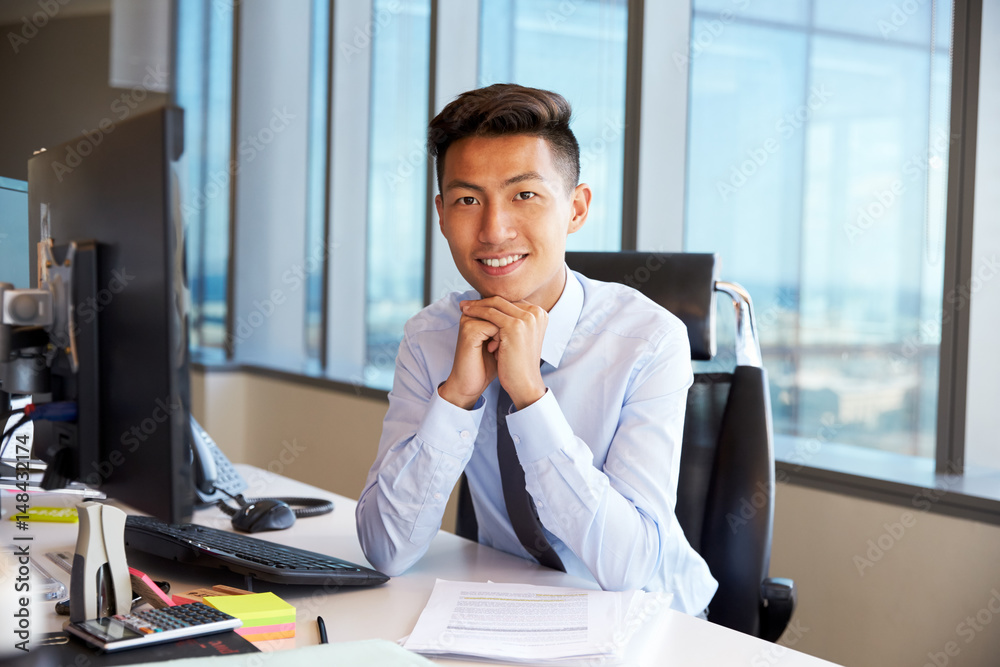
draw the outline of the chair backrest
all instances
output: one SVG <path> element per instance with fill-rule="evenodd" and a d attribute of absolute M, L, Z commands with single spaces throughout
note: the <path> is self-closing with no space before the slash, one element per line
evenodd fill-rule
<path fill-rule="evenodd" d="M 768 575 L 773 516 L 774 467 L 770 405 L 766 372 L 762 369 L 749 297 L 740 286 L 717 281 L 718 257 L 709 254 L 625 252 L 611 253 L 571 253 L 565 255 L 568 266 L 593 279 L 628 284 L 681 318 L 688 328 L 693 359 L 708 360 L 715 356 L 715 293 L 723 292 L 733 299 L 737 322 L 736 351 L 737 365 L 733 372 L 698 373 L 689 392 L 682 448 L 676 514 L 689 542 L 705 558 L 720 587 L 711 605 L 711 621 L 758 637 L 760 633 L 761 584 Z"/>
<path fill-rule="evenodd" d="M 716 353 L 715 316 L 715 283 L 717 279 L 717 258 L 715 254 L 683 253 L 649 253 L 637 251 L 617 252 L 566 252 L 567 266 L 591 279 L 625 284 L 637 290 L 681 319 L 687 327 L 693 360 L 710 360 Z"/>

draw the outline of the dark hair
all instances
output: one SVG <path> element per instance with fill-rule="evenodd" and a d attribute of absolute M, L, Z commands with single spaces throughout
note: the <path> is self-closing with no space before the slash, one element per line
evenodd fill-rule
<path fill-rule="evenodd" d="M 557 93 L 513 84 L 496 84 L 463 93 L 445 107 L 429 124 L 428 137 L 428 152 L 435 160 L 439 191 L 443 177 L 445 155 L 450 145 L 456 141 L 470 136 L 491 137 L 522 134 L 541 137 L 548 141 L 559 169 L 571 190 L 578 184 L 580 170 L 579 145 L 569 126 L 572 109 L 566 99 Z"/>

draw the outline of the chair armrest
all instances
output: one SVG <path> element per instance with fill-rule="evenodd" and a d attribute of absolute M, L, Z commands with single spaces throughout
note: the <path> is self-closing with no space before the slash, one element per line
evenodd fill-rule
<path fill-rule="evenodd" d="M 797 600 L 797 590 L 793 580 L 786 578 L 767 578 L 761 584 L 760 637 L 766 641 L 775 642 L 785 630 L 794 610 Z"/>

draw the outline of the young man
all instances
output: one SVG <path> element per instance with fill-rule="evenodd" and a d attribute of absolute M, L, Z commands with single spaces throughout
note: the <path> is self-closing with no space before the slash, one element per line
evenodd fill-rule
<path fill-rule="evenodd" d="M 441 227 L 457 267 L 475 291 L 447 296 L 418 313 L 406 325 L 378 454 L 359 501 L 356 517 L 361 544 L 371 564 L 392 576 L 408 570 L 425 552 L 440 526 L 447 499 L 464 470 L 468 478 L 482 543 L 595 581 L 605 590 L 642 589 L 672 592 L 674 608 L 695 615 L 705 610 L 717 587 L 704 562 L 686 541 L 674 513 L 684 411 L 692 374 L 687 333 L 679 320 L 629 287 L 592 281 L 567 269 L 564 256 L 567 236 L 585 224 L 592 193 L 579 179 L 579 148 L 569 127 L 570 105 L 558 94 L 509 84 L 499 84 L 460 95 L 430 123 L 429 149 L 436 158 L 440 193 L 435 199 Z"/>

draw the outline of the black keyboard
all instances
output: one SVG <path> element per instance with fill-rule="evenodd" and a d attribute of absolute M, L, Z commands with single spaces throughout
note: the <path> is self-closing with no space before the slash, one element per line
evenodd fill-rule
<path fill-rule="evenodd" d="M 130 515 L 126 518 L 125 537 L 126 547 L 183 562 L 224 569 L 240 574 L 275 583 L 341 586 L 371 586 L 381 584 L 389 580 L 388 576 L 378 571 L 326 555 L 264 541 L 245 535 L 193 524 L 169 524 L 151 517 Z"/>

